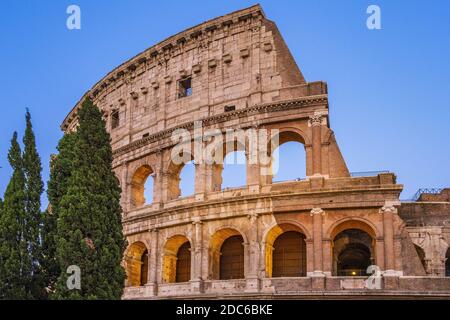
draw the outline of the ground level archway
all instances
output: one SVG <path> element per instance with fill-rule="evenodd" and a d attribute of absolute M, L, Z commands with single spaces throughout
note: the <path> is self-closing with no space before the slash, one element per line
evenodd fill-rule
<path fill-rule="evenodd" d="M 375 251 L 374 238 L 368 233 L 360 229 L 346 229 L 339 232 L 333 239 L 333 274 L 339 276 L 367 276 L 367 268 L 371 265 L 375 263 Z"/>
<path fill-rule="evenodd" d="M 242 279 L 245 277 L 244 272 L 244 252 L 243 239 L 241 235 L 232 236 L 225 240 L 221 247 L 220 256 L 220 273 L 219 280 Z"/>
<path fill-rule="evenodd" d="M 177 235 L 170 238 L 167 241 L 164 247 L 162 261 L 163 281 L 167 283 L 184 282 L 188 282 L 191 278 L 191 245 L 189 239 L 183 235 Z"/>
<path fill-rule="evenodd" d="M 306 277 L 307 269 L 306 236 L 302 229 L 298 226 L 290 223 L 282 223 L 271 228 L 266 237 L 265 248 L 265 259 L 266 277 Z"/>
<path fill-rule="evenodd" d="M 148 281 L 148 272 L 149 268 L 148 257 L 148 251 L 144 243 L 140 242 L 135 242 L 128 247 L 125 257 L 126 270 L 127 278 L 127 286 L 144 286 Z"/>

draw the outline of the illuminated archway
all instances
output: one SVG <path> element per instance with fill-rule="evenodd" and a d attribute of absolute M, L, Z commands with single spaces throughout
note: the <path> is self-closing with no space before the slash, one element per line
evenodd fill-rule
<path fill-rule="evenodd" d="M 212 237 L 210 243 L 210 261 L 211 275 L 213 279 L 219 279 L 223 280 L 232 279 L 239 279 L 244 278 L 245 270 L 244 263 L 245 253 L 244 246 L 245 240 L 242 234 L 235 229 L 229 228 L 225 228 L 216 232 Z"/>
<path fill-rule="evenodd" d="M 191 278 L 191 246 L 189 242 L 185 242 L 179 249 L 177 254 L 176 277 L 176 281 L 174 281 L 178 283 L 181 282 L 188 282 Z"/>
<path fill-rule="evenodd" d="M 272 277 L 302 277 L 306 276 L 306 244 L 304 235 L 298 232 L 292 231 L 288 231 L 279 236 L 276 240 L 274 244 Z"/>
<path fill-rule="evenodd" d="M 243 237 L 239 235 L 235 235 L 228 238 L 224 241 L 221 247 L 220 254 L 220 280 L 239 279 L 244 278 L 244 254 Z"/>
<path fill-rule="evenodd" d="M 337 234 L 333 239 L 333 270 L 335 275 L 340 276 L 367 276 L 367 268 L 375 262 L 375 240 L 370 234 L 360 229 L 345 229 Z"/>
<path fill-rule="evenodd" d="M 143 286 L 147 283 L 149 266 L 148 261 L 148 250 L 143 242 L 136 242 L 131 245 L 128 248 L 125 255 L 126 270 L 127 276 L 127 286 Z"/>
<path fill-rule="evenodd" d="M 266 273 L 266 277 L 301 277 L 306 276 L 307 269 L 306 238 L 305 234 L 301 228 L 296 225 L 288 223 L 283 223 L 273 227 L 268 233 L 266 237 L 265 257 Z"/>
<path fill-rule="evenodd" d="M 148 165 L 143 165 L 137 169 L 133 175 L 131 182 L 131 203 L 133 207 L 138 207 L 142 206 L 146 204 L 150 204 L 153 200 L 153 188 L 154 180 L 152 176 L 153 172 L 152 168 Z"/>
<path fill-rule="evenodd" d="M 187 237 L 181 235 L 177 235 L 170 238 L 166 243 L 164 247 L 163 254 L 163 281 L 167 283 L 186 282 L 190 280 L 191 266 L 191 246 L 190 242 Z"/>

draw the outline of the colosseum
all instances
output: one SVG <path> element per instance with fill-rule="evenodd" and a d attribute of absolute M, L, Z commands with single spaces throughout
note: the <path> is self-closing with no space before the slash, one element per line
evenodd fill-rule
<path fill-rule="evenodd" d="M 327 84 L 322 81 L 306 82 L 274 22 L 268 20 L 258 4 L 208 21 L 179 33 L 151 47 L 113 70 L 87 92 L 64 120 L 62 128 L 65 132 L 76 130 L 77 110 L 88 95 L 102 111 L 111 136 L 114 158 L 113 167 L 122 187 L 123 227 L 128 244 L 123 263 L 127 276 L 123 299 L 201 299 L 224 298 L 283 299 L 350 297 L 450 297 L 450 189 L 421 191 L 414 200 L 406 202 L 398 200 L 403 186 L 398 184 L 394 173 L 379 171 L 356 176 L 349 171 L 330 126 Z M 195 164 L 194 193 L 183 197 L 180 191 L 180 173 L 185 165 L 173 161 L 172 151 L 178 143 L 172 136 L 180 128 L 194 136 L 196 122 L 205 130 L 217 130 L 223 137 L 224 157 L 228 152 L 241 151 L 246 155 L 246 185 L 236 188 L 222 188 L 223 164 L 198 161 L 194 152 L 182 154 Z M 305 147 L 306 178 L 274 183 L 271 174 L 260 174 L 272 164 L 260 161 L 249 161 L 249 138 L 229 140 L 228 129 L 257 130 L 275 135 L 279 143 L 298 142 Z M 145 196 L 149 180 L 152 184 L 151 202 Z M 200 146 L 205 148 L 212 142 L 201 138 Z"/>

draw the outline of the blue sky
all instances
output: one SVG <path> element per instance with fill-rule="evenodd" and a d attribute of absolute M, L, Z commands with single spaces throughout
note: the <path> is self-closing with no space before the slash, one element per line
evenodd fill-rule
<path fill-rule="evenodd" d="M 350 171 L 390 170 L 398 175 L 398 182 L 406 186 L 401 198 L 409 198 L 420 187 L 450 187 L 450 60 L 450 3 L 446 1 L 370 1 L 356 0 L 348 1 L 314 0 L 279 1 L 260 1 L 267 16 L 276 22 L 304 75 L 308 81 L 323 80 L 328 82 L 329 90 L 331 124 Z M 1 105 L 0 130 L 0 195 L 4 192 L 11 173 L 6 156 L 13 130 L 23 133 L 25 107 L 30 108 L 44 168 L 44 181 L 48 180 L 48 162 L 61 135 L 59 125 L 72 107 L 87 90 L 113 68 L 166 37 L 209 19 L 252 5 L 255 1 L 204 1 L 86 0 L 59 1 L 2 0 L 0 6 L 0 70 L 0 97 Z M 82 14 L 82 29 L 71 31 L 66 28 L 66 8 L 71 4 L 80 5 Z M 367 30 L 366 25 L 366 8 L 371 4 L 379 5 L 382 13 L 382 30 Z M 288 161 L 293 157 L 286 157 L 286 166 L 299 164 Z"/>

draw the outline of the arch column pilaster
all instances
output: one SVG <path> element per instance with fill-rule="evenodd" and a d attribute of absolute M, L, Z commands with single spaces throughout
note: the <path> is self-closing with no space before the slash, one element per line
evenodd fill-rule
<path fill-rule="evenodd" d="M 309 123 L 308 123 L 311 128 L 312 144 L 312 171 L 313 175 L 323 175 L 322 168 L 322 127 L 325 122 L 325 117 L 321 114 L 317 114 L 319 115 L 314 115 L 309 118 Z"/>
<path fill-rule="evenodd" d="M 150 296 L 156 296 L 158 291 L 157 277 L 158 273 L 158 243 L 159 233 L 158 229 L 154 228 L 149 231 L 150 235 L 150 252 L 149 256 L 148 277 L 148 281 L 147 285 L 148 289 L 147 291 Z"/>
<path fill-rule="evenodd" d="M 203 247 L 203 223 L 200 218 L 195 218 L 192 223 L 193 227 L 193 233 L 194 237 L 193 242 L 191 254 L 191 288 L 193 292 L 200 293 L 204 292 L 203 281 L 203 269 L 204 261 L 205 257 Z"/>
<path fill-rule="evenodd" d="M 324 272 L 323 263 L 323 220 L 325 213 L 321 208 L 313 208 L 310 213 L 310 215 L 312 218 L 313 232 L 312 236 L 313 252 L 313 272 L 307 275 L 312 278 L 312 290 L 323 290 L 325 287 L 325 278 L 326 276 Z"/>
<path fill-rule="evenodd" d="M 246 250 L 244 251 L 247 256 L 246 270 L 245 274 L 246 280 L 246 292 L 258 292 L 260 288 L 259 278 L 258 275 L 259 263 L 260 245 L 258 239 L 258 214 L 253 213 L 246 216 L 249 220 L 249 225 L 248 242 Z"/>

